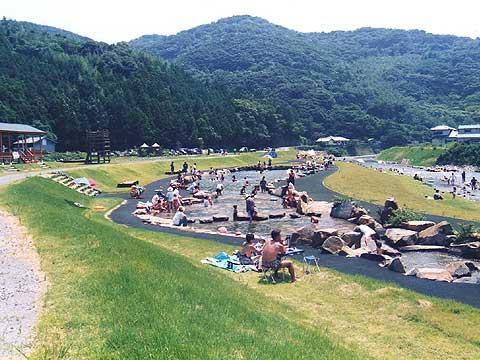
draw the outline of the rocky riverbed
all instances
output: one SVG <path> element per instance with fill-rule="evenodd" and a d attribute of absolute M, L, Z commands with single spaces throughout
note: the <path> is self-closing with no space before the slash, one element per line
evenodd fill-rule
<path fill-rule="evenodd" d="M 24 228 L 15 217 L 0 212 L 0 359 L 24 359 L 20 352 L 28 353 L 32 344 L 34 329 L 42 307 L 42 300 L 46 285 L 45 277 L 40 270 L 39 257 L 35 250 L 31 239 Z"/>

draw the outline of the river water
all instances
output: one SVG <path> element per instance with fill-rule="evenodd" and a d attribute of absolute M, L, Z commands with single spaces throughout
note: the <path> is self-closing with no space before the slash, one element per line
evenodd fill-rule
<path fill-rule="evenodd" d="M 461 176 L 462 168 L 454 167 L 443 168 L 439 167 L 431 168 L 417 167 L 404 164 L 394 163 L 387 163 L 373 159 L 366 159 L 361 162 L 362 165 L 375 169 L 385 171 L 391 171 L 403 175 L 412 177 L 416 174 L 423 180 L 422 182 L 427 185 L 438 189 L 443 192 L 450 192 L 453 190 L 453 186 L 448 184 L 446 179 L 451 177 L 453 172 L 455 179 L 455 186 L 457 189 L 457 196 L 470 200 L 476 201 L 480 201 L 480 189 L 472 190 L 468 185 L 473 176 L 480 181 L 480 172 L 469 168 L 465 168 L 466 176 L 466 184 L 464 189 Z"/>
<path fill-rule="evenodd" d="M 223 182 L 224 186 L 223 195 L 216 199 L 213 206 L 206 207 L 202 204 L 194 204 L 186 207 L 186 213 L 189 219 L 211 218 L 215 216 L 229 216 L 231 221 L 206 224 L 195 223 L 188 226 L 189 230 L 204 232 L 217 232 L 219 227 L 225 227 L 230 234 L 239 234 L 254 233 L 258 237 L 268 238 L 272 229 L 276 228 L 282 231 L 283 236 L 291 234 L 303 226 L 310 224 L 310 218 L 305 216 L 294 219 L 290 218 L 289 213 L 294 213 L 295 209 L 284 209 L 280 198 L 259 192 L 255 199 L 257 209 L 259 214 L 264 215 L 285 212 L 287 216 L 283 218 L 249 223 L 248 221 L 233 221 L 233 205 L 237 205 L 239 212 L 245 214 L 245 196 L 240 194 L 241 187 L 248 182 L 247 193 L 252 191 L 254 185 L 258 185 L 263 175 L 268 182 L 278 187 L 285 183 L 287 172 L 283 170 L 274 170 L 261 173 L 254 171 L 244 171 L 226 174 Z M 465 260 L 445 252 L 406 252 L 401 255 L 407 270 L 419 267 L 445 268 L 449 262 Z M 322 214 L 316 228 L 333 228 L 343 231 L 351 231 L 355 226 L 345 220 L 333 218 L 329 216 L 332 203 L 328 201 L 318 201 L 318 206 Z M 439 173 L 431 173 L 425 170 L 402 165 L 388 165 L 377 162 L 369 161 L 364 165 L 383 170 L 395 168 L 407 175 L 412 175 L 416 173 L 427 179 L 436 179 L 440 185 Z M 315 174 L 301 181 L 301 190 L 315 194 L 323 186 L 321 182 L 322 174 Z M 214 193 L 216 186 L 220 181 L 215 175 L 205 175 L 199 183 L 202 190 Z M 480 283 L 480 272 L 473 272 L 471 278 L 462 278 L 463 282 Z M 162 217 L 171 218 L 171 214 L 163 214 Z M 231 181 L 234 175 L 238 181 Z"/>
<path fill-rule="evenodd" d="M 228 216 L 233 220 L 233 205 L 237 205 L 239 213 L 245 214 L 245 197 L 239 193 L 243 185 L 248 181 L 247 194 L 253 190 L 254 185 L 258 185 L 263 175 L 268 182 L 278 187 L 285 183 L 287 172 L 283 170 L 273 170 L 262 173 L 255 171 L 242 171 L 225 175 L 223 195 L 216 199 L 213 206 L 206 207 L 202 204 L 194 204 L 186 207 L 186 213 L 189 218 L 194 219 L 211 218 L 215 216 Z M 247 221 L 233 221 L 205 224 L 196 223 L 190 226 L 194 230 L 201 230 L 215 231 L 221 226 L 227 228 L 229 233 L 239 232 L 243 234 L 250 232 L 262 237 L 268 237 L 272 229 L 277 228 L 285 235 L 291 234 L 303 226 L 310 224 L 310 218 L 304 216 L 294 219 L 290 218 L 289 213 L 295 213 L 295 209 L 284 209 L 280 198 L 259 191 L 255 198 L 255 202 L 259 215 L 266 215 L 278 213 L 286 213 L 285 217 L 277 219 L 271 219 L 264 221 L 255 221 L 251 223 Z M 353 228 L 352 224 L 343 220 L 329 217 L 331 202 L 318 202 L 322 215 L 319 221 L 315 226 L 319 228 L 334 228 L 347 231 Z M 217 185 L 220 181 L 215 176 L 205 175 L 199 183 L 202 190 L 214 193 Z M 237 182 L 232 182 L 232 176 L 236 176 Z"/>

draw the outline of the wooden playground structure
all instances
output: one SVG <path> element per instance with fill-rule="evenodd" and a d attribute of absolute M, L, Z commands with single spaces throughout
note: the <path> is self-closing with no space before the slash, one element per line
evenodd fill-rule
<path fill-rule="evenodd" d="M 108 130 L 99 130 L 97 131 L 87 131 L 87 156 L 85 162 L 87 164 L 91 164 L 110 163 L 110 139 Z"/>

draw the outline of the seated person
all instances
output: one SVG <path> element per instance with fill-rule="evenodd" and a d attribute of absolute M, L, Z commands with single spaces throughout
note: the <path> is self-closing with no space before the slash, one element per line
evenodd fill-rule
<path fill-rule="evenodd" d="M 173 225 L 178 226 L 187 226 L 188 223 L 186 214 L 184 212 L 184 207 L 182 206 L 180 206 L 174 216 L 172 220 Z"/>
<path fill-rule="evenodd" d="M 286 253 L 287 247 L 281 244 L 281 234 L 280 230 L 272 230 L 271 234 L 272 240 L 266 243 L 263 249 L 262 258 L 262 268 L 266 269 L 270 269 L 274 270 L 275 274 L 282 268 L 287 268 L 290 274 L 291 278 L 291 282 L 295 282 L 296 280 L 294 268 L 293 263 L 289 260 L 281 260 L 281 256 Z"/>
<path fill-rule="evenodd" d="M 246 234 L 246 239 L 241 248 L 238 252 L 238 256 L 239 260 L 242 265 L 250 265 L 254 263 L 254 259 L 252 259 L 252 256 L 258 252 L 253 242 L 254 242 L 254 234 L 250 233 Z"/>
<path fill-rule="evenodd" d="M 139 199 L 141 195 L 143 188 L 135 185 L 132 185 L 130 189 L 130 196 L 135 199 Z"/>
<path fill-rule="evenodd" d="M 436 189 L 434 194 L 433 197 L 434 200 L 443 200 L 443 196 L 440 193 L 438 189 Z"/>

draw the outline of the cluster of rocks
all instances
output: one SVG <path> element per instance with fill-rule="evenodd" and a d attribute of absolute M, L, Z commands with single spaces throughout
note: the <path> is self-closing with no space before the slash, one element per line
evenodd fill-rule
<path fill-rule="evenodd" d="M 353 202 L 345 200 L 335 202 L 330 213 L 331 217 L 343 219 L 356 225 L 353 231 L 341 232 L 335 229 L 317 229 L 313 224 L 303 227 L 292 235 L 292 243 L 297 244 L 306 244 L 330 254 L 341 255 L 349 257 L 361 257 L 375 261 L 390 270 L 408 275 L 414 275 L 420 278 L 451 282 L 459 278 L 471 276 L 471 272 L 479 270 L 473 262 L 465 261 L 456 261 L 451 263 L 445 268 L 416 268 L 408 271 L 402 258 L 402 252 L 411 251 L 449 251 L 464 257 L 480 258 L 480 242 L 459 245 L 451 244 L 457 239 L 451 225 L 445 221 L 438 223 L 430 221 L 409 221 L 401 223 L 397 228 L 387 224 L 392 212 L 399 208 L 394 199 L 387 199 L 383 208 L 379 213 L 380 221 L 371 216 L 366 209 L 358 206 Z"/>

